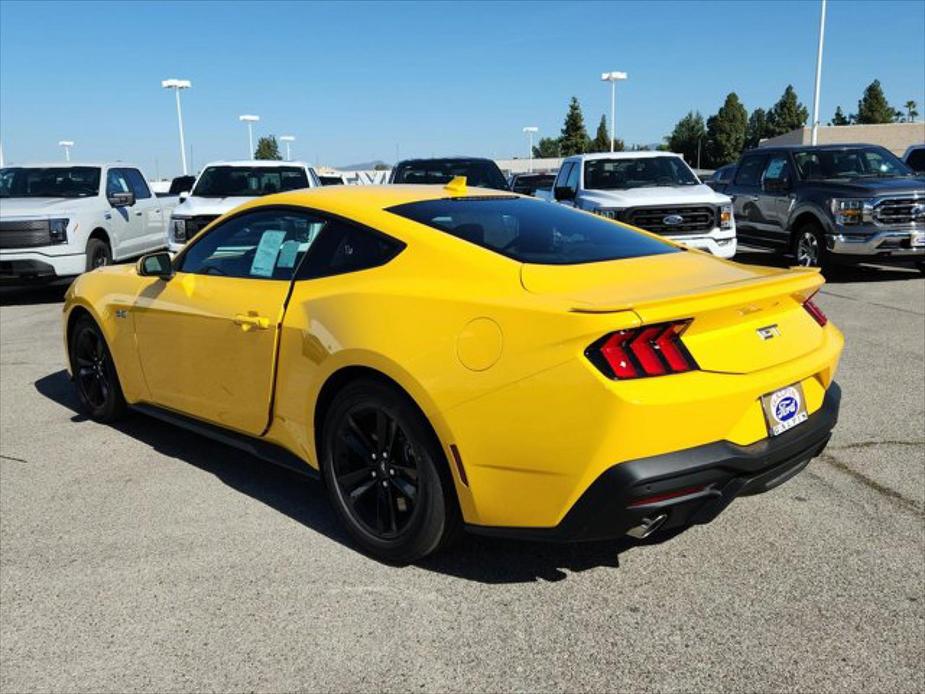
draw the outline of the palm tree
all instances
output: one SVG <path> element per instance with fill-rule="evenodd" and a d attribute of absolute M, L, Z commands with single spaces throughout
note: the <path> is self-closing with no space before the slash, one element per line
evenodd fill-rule
<path fill-rule="evenodd" d="M 908 122 L 915 122 L 915 118 L 920 114 L 916 111 L 917 103 L 913 100 L 908 100 L 904 105 L 907 112 L 907 116 Z"/>

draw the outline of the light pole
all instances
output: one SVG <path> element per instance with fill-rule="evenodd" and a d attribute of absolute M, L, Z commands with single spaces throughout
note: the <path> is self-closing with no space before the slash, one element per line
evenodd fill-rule
<path fill-rule="evenodd" d="M 627 73 L 622 72 L 613 71 L 602 73 L 601 77 L 602 81 L 607 81 L 611 83 L 611 126 L 610 151 L 614 152 L 615 142 L 615 86 L 617 81 L 629 79 Z"/>
<path fill-rule="evenodd" d="M 815 79 L 811 144 L 816 146 L 817 142 L 819 120 L 819 108 L 821 81 L 822 62 L 826 11 L 826 0 L 821 0 L 821 8 L 818 43 Z"/>
<path fill-rule="evenodd" d="M 289 135 L 283 135 L 279 137 L 279 140 L 286 143 L 286 160 L 291 162 L 291 156 L 290 143 L 295 141 L 296 137 Z"/>
<path fill-rule="evenodd" d="M 534 126 L 530 126 L 522 128 L 524 133 L 528 134 L 529 138 L 528 172 L 532 172 L 533 152 L 533 138 L 534 134 L 538 132 L 538 128 Z"/>
<path fill-rule="evenodd" d="M 68 162 L 70 162 L 70 149 L 75 145 L 74 141 L 64 140 L 58 141 L 58 145 L 64 148 L 66 160 Z"/>
<path fill-rule="evenodd" d="M 253 129 L 253 123 L 258 122 L 260 119 L 258 115 L 252 115 L 247 114 L 239 116 L 239 120 L 247 123 L 249 138 L 249 154 L 248 159 L 254 159 Z"/>
<path fill-rule="evenodd" d="M 184 133 L 182 115 L 180 101 L 180 90 L 191 88 L 191 82 L 188 80 L 183 80 L 173 78 L 161 81 L 162 88 L 169 89 L 173 89 L 175 93 L 178 122 L 180 145 L 181 162 L 183 175 L 187 175 L 188 171 L 184 140 Z"/>

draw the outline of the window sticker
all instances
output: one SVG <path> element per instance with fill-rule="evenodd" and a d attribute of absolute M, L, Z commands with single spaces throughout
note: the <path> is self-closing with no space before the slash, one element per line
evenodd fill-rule
<path fill-rule="evenodd" d="M 251 276 L 264 277 L 272 277 L 280 250 L 287 232 L 282 231 L 268 230 L 263 233 L 257 248 L 250 271 Z"/>
<path fill-rule="evenodd" d="M 276 264 L 280 268 L 286 268 L 290 269 L 294 267 L 297 255 L 302 245 L 296 240 L 287 240 L 281 246 Z"/>

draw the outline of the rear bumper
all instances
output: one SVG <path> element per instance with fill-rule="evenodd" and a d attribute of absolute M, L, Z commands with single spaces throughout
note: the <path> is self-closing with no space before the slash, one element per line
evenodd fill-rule
<path fill-rule="evenodd" d="M 763 439 L 746 447 L 721 441 L 677 452 L 624 462 L 607 469 L 590 485 L 557 526 L 549 528 L 530 528 L 467 526 L 468 531 L 481 534 L 553 541 L 581 541 L 619 538 L 646 521 L 666 515 L 660 530 L 680 528 L 710 522 L 738 496 L 765 492 L 792 478 L 825 449 L 838 418 L 841 393 L 839 386 L 833 382 L 828 388 L 822 406 L 801 425 L 777 437 Z"/>

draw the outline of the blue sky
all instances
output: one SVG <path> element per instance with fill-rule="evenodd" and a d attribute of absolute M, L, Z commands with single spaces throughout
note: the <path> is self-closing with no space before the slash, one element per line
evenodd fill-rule
<path fill-rule="evenodd" d="M 257 133 L 295 134 L 294 156 L 333 165 L 417 155 L 472 154 L 505 158 L 526 153 L 523 125 L 537 125 L 541 135 L 557 135 L 570 97 L 579 97 L 591 134 L 602 113 L 609 112 L 609 87 L 598 79 L 603 70 L 624 70 L 630 78 L 617 87 L 617 135 L 630 143 L 657 143 L 690 108 L 713 114 L 729 91 L 736 91 L 748 108 L 771 105 L 790 82 L 807 108 L 811 107 L 819 1 L 802 2 L 438 3 L 111 2 L 30 3 L 1 0 L 0 5 L 0 133 L 7 162 L 59 159 L 58 139 L 76 140 L 75 158 L 130 160 L 161 176 L 177 174 L 180 165 L 173 95 L 160 88 L 161 78 L 190 78 L 194 87 L 182 95 L 187 140 L 197 167 L 212 159 L 244 157 L 247 149 L 246 128 L 236 117 L 244 112 L 261 115 Z M 894 107 L 913 98 L 925 114 L 925 1 L 869 2 L 829 1 L 821 112 L 826 121 L 838 105 L 853 112 L 864 86 L 878 77 Z"/>

